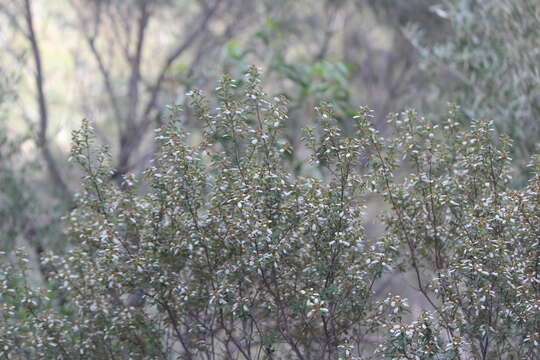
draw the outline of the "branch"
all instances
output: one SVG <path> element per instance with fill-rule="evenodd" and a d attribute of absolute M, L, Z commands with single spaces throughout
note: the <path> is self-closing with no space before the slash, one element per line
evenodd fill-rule
<path fill-rule="evenodd" d="M 139 129 L 138 139 L 142 133 L 144 133 L 150 124 L 149 114 L 156 105 L 157 99 L 165 78 L 166 72 L 172 64 L 184 51 L 188 49 L 199 36 L 203 32 L 206 30 L 209 22 L 216 12 L 223 0 L 217 0 L 213 7 L 206 10 L 202 20 L 196 30 L 190 34 L 188 38 L 175 49 L 171 53 L 167 58 L 160 71 L 160 72 L 151 92 L 150 99 L 147 104 L 144 111 L 141 125 Z"/>
<path fill-rule="evenodd" d="M 46 99 L 44 89 L 44 78 L 42 66 L 41 55 L 36 34 L 34 28 L 33 16 L 31 7 L 30 0 L 24 0 L 25 12 L 25 17 L 27 28 L 27 38 L 31 45 L 31 51 L 35 66 L 35 80 L 37 91 L 37 97 L 39 116 L 40 117 L 37 144 L 40 149 L 46 164 L 49 175 L 54 186 L 59 189 L 63 199 L 69 202 L 73 202 L 73 196 L 60 174 L 59 170 L 50 150 L 47 139 L 48 117 L 48 112 Z"/>
<path fill-rule="evenodd" d="M 176 48 L 168 55 L 150 92 L 150 98 L 145 107 L 138 124 L 133 121 L 133 128 L 126 133 L 121 140 L 121 152 L 117 170 L 113 176 L 114 179 L 119 179 L 126 172 L 129 167 L 129 157 L 131 153 L 140 143 L 146 130 L 147 130 L 151 123 L 150 113 L 155 108 L 159 94 L 164 82 L 167 71 L 174 61 L 187 50 L 206 29 L 211 19 L 215 14 L 223 0 L 217 0 L 213 7 L 206 10 L 198 27 Z M 142 49 L 142 41 L 138 41 L 137 49 Z M 129 112 L 136 111 L 136 106 L 130 106 Z M 131 80 L 135 80 L 132 74 L 129 90 L 133 90 Z M 135 119 L 131 114 L 128 118 L 128 127 L 130 119 Z M 136 54 L 133 64 L 135 65 L 137 60 Z M 139 30 L 139 34 L 142 27 L 142 23 L 140 23 Z M 130 94 L 130 101 L 135 98 Z M 140 72 L 137 79 L 140 80 Z M 138 94 L 134 92 L 133 95 Z"/>
<path fill-rule="evenodd" d="M 95 28 L 92 34 L 82 26 L 83 30 L 82 33 L 98 66 L 98 69 L 102 77 L 109 100 L 115 116 L 118 122 L 123 117 L 118 102 L 118 98 L 114 90 L 114 89 L 110 73 L 105 65 L 102 55 L 97 48 L 96 43 L 97 34 L 101 25 L 101 10 L 100 6 L 96 6 L 94 24 Z M 84 22 L 81 8 L 72 0 L 70 2 L 77 13 L 81 24 Z"/>
<path fill-rule="evenodd" d="M 135 51 L 134 55 L 128 58 L 131 68 L 131 72 L 128 87 L 128 114 L 126 120 L 128 128 L 128 136 L 134 135 L 129 132 L 131 131 L 135 131 L 136 116 L 139 97 L 139 84 L 141 77 L 141 63 L 143 48 L 147 26 L 149 21 L 150 15 L 148 11 L 147 0 L 139 0 L 140 8 L 140 17 L 137 26 L 138 26 L 137 33 Z"/>
<path fill-rule="evenodd" d="M 137 137 L 138 132 L 139 133 L 137 121 L 137 111 L 139 103 L 139 86 L 141 79 L 141 63 L 146 30 L 150 16 L 148 9 L 148 4 L 147 0 L 139 0 L 140 12 L 140 16 L 137 25 L 137 34 L 134 55 L 128 54 L 128 60 L 131 72 L 128 84 L 128 90 L 127 97 L 128 103 L 127 114 L 125 119 L 126 127 L 120 134 L 120 153 L 117 167 L 118 169 L 117 174 L 121 175 L 126 172 L 129 162 L 130 157 L 140 141 Z"/>
<path fill-rule="evenodd" d="M 116 118 L 121 119 L 122 117 L 119 105 L 118 106 L 117 96 L 115 93 L 110 75 L 105 65 L 102 57 L 95 45 L 95 38 L 86 37 L 87 42 L 90 49 L 97 63 L 100 73 L 102 76 L 107 93 Z"/>
<path fill-rule="evenodd" d="M 0 4 L 0 11 L 4 14 L 15 29 L 23 34 L 23 36 L 28 37 L 28 35 L 26 31 L 23 27 L 19 22 L 17 18 L 17 16 L 10 11 L 9 10 L 6 5 Z"/>
<path fill-rule="evenodd" d="M 326 56 L 328 52 L 330 43 L 335 32 L 335 23 L 339 10 L 338 6 L 328 5 L 332 9 L 327 9 L 330 13 L 326 20 L 323 38 L 321 45 L 317 53 L 314 58 L 314 61 L 319 61 L 323 60 Z"/>

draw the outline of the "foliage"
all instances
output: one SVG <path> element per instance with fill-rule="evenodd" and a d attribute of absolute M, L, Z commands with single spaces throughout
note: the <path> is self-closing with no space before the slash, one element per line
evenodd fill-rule
<path fill-rule="evenodd" d="M 428 1 L 422 0 L 395 5 L 387 1 L 355 0 L 207 0 L 201 1 L 89 0 L 49 1 L 0 1 L 2 64 L 19 75 L 21 79 L 14 88 L 16 99 L 10 99 L 10 114 L 6 119 L 5 130 L 11 141 L 17 131 L 24 132 L 24 150 L 17 141 L 11 161 L 4 161 L 3 174 L 13 173 L 19 181 L 6 182 L 6 192 L 32 206 L 47 209 L 26 217 L 20 216 L 22 208 L 12 206 L 2 214 L 12 222 L 10 238 L 28 239 L 28 232 L 21 229 L 18 223 L 32 223 L 33 228 L 54 222 L 64 210 L 73 206 L 73 193 L 79 190 L 78 174 L 64 162 L 70 130 L 76 127 L 78 118 L 92 118 L 99 140 L 110 145 L 115 167 L 114 180 L 120 182 L 123 174 L 129 171 L 137 173 L 146 167 L 155 147 L 151 133 L 165 121 L 165 103 L 180 103 L 188 119 L 184 125 L 194 129 L 193 138 L 199 137 L 200 124 L 193 115 L 184 94 L 194 87 L 210 90 L 221 73 L 241 74 L 253 63 L 261 64 L 268 74 L 265 85 L 270 93 L 283 93 L 289 99 L 289 117 L 284 131 L 291 146 L 290 161 L 298 173 L 304 170 L 306 152 L 300 141 L 302 128 L 313 120 L 313 106 L 324 99 L 332 99 L 338 120 L 345 131 L 353 131 L 348 122 L 357 101 L 377 108 L 377 129 L 383 129 L 387 112 L 401 108 L 405 98 L 415 93 L 412 73 L 416 72 L 413 49 L 400 34 L 399 25 L 410 19 L 425 22 Z M 20 173 L 19 157 L 38 159 L 42 167 L 31 172 Z M 54 241 L 40 231 L 41 242 L 47 248 Z M 51 211 L 50 201 L 58 204 L 56 211 Z M 225 52 L 223 61 L 219 61 L 219 52 Z M 32 185 L 20 187 L 24 181 Z"/>
<path fill-rule="evenodd" d="M 540 251 L 536 222 L 538 215 L 540 179 L 537 175 L 525 189 L 518 191 L 511 190 L 509 139 L 502 137 L 499 146 L 493 146 L 493 122 L 473 121 L 469 130 L 460 132 L 455 106 L 442 124 L 433 124 L 418 118 L 413 112 L 392 120 L 398 136 L 390 145 L 393 153 L 403 155 L 409 164 L 410 175 L 403 182 L 395 183 L 391 175 L 398 163 L 395 158 L 381 156 L 377 169 L 382 167 L 381 190 L 394 210 L 386 219 L 389 237 L 401 240 L 407 252 L 405 258 L 416 275 L 418 288 L 433 307 L 433 314 L 423 313 L 415 324 L 394 328 L 389 348 L 405 358 L 412 353 L 418 354 L 419 358 L 538 359 L 540 311 L 540 282 L 538 262 Z M 540 169 L 537 159 L 532 169 L 536 175 Z"/>
<path fill-rule="evenodd" d="M 436 14 L 450 22 L 452 30 L 443 42 L 433 45 L 425 44 L 418 37 L 414 37 L 421 51 L 423 65 L 431 69 L 440 80 L 439 91 L 445 95 L 445 99 L 459 103 L 467 117 L 471 119 L 493 119 L 498 133 L 509 135 L 515 144 L 513 151 L 520 167 L 524 170 L 531 157 L 540 138 L 540 73 L 537 60 L 540 55 L 539 37 L 540 5 L 537 1 L 526 0 L 522 1 L 503 0 L 497 1 L 459 0 L 461 1 L 444 1 L 443 5 L 434 9 Z M 446 72 L 455 81 L 450 81 L 446 78 L 441 78 L 440 74 Z"/>
<path fill-rule="evenodd" d="M 255 35 L 263 44 L 256 43 L 253 48 L 263 49 L 266 72 L 265 84 L 275 93 L 281 94 L 287 98 L 288 108 L 288 120 L 285 124 L 284 134 L 292 148 L 291 159 L 297 173 L 306 165 L 301 155 L 301 135 L 303 127 L 311 125 L 314 107 L 321 102 L 332 98 L 334 116 L 343 130 L 351 130 L 349 120 L 354 114 L 354 106 L 350 97 L 349 84 L 350 71 L 346 65 L 339 61 L 329 59 L 314 61 L 305 58 L 287 59 L 288 44 L 294 37 L 294 30 L 282 27 L 267 19 L 266 26 Z M 231 75 L 238 85 L 242 85 L 245 80 L 243 74 L 248 71 L 250 65 L 249 59 L 256 51 L 250 48 L 244 49 L 236 40 L 228 43 L 226 54 L 223 60 L 223 72 Z"/>
<path fill-rule="evenodd" d="M 536 359 L 537 355 L 540 294 L 538 224 L 540 200 L 540 176 L 521 191 L 509 190 L 509 149 L 504 138 L 498 146 L 492 145 L 492 123 L 476 121 L 468 131 L 459 126 L 454 107 L 445 123 L 434 124 L 410 111 L 390 118 L 396 136 L 387 140 L 373 128 L 370 110 L 362 107 L 355 117 L 355 132 L 348 136 L 340 129 L 328 104 L 316 106 L 317 127 L 305 129 L 304 142 L 311 151 L 312 166 L 319 166 L 326 177 L 292 175 L 285 158 L 289 148 L 283 140 L 281 130 L 287 120 L 287 104 L 283 97 L 270 98 L 262 92 L 258 71 L 251 67 L 242 88 L 226 75 L 216 89 L 220 106 L 213 112 L 198 89 L 189 94 L 198 119 L 206 124 L 202 142 L 190 146 L 182 128 L 180 108 L 172 107 L 170 121 L 155 133 L 161 148 L 145 175 L 146 193 L 136 192 L 141 180 L 127 173 L 121 185 L 109 181 L 113 172 L 107 148 L 94 149 L 92 128 L 87 121 L 74 133 L 71 157 L 86 171 L 76 208 L 68 215 L 69 237 L 80 244 L 64 256 L 49 254 L 42 264 L 48 269 L 47 286 L 40 290 L 29 283 L 23 254 L 2 270 L 0 294 L 3 303 L 0 350 L 9 358 L 33 358 L 280 359 L 361 359 L 372 358 L 405 359 Z M 412 268 L 420 291 L 432 305 L 411 323 L 407 300 L 397 295 L 378 300 L 373 294 L 374 285 L 385 271 L 397 268 Z M 376 193 L 383 196 L 391 210 L 384 218 L 388 231 L 379 239 L 367 239 L 362 227 L 365 198 Z"/>
<path fill-rule="evenodd" d="M 22 214 L 29 215 L 35 211 L 32 203 L 34 192 L 30 191 L 30 187 L 26 180 L 25 174 L 27 176 L 31 168 L 21 160 L 21 146 L 27 138 L 23 137 L 10 135 L 6 122 L 9 115 L 8 102 L 12 101 L 14 95 L 11 89 L 14 81 L 13 77 L 3 72 L 0 67 L 0 184 L 2 185 L 0 189 L 0 230 L 2 234 L 2 241 L 0 246 L 0 250 L 11 250 L 15 243 L 18 235 L 26 230 L 27 224 L 26 218 Z"/>
<path fill-rule="evenodd" d="M 46 245 L 56 249 L 61 232 L 58 228 L 59 222 L 57 218 L 43 220 L 43 216 L 45 204 L 50 214 L 59 214 L 58 208 L 63 208 L 49 199 L 43 201 L 44 196 L 36 190 L 36 174 L 43 172 L 40 164 L 34 157 L 23 150 L 32 140 L 29 134 L 19 134 L 8 126 L 8 120 L 12 114 L 10 106 L 15 100 L 16 96 L 13 88 L 18 79 L 14 75 L 3 73 L 0 67 L 0 206 L 0 230 L 1 236 L 0 251 L 11 251 L 15 247 L 22 244 L 31 245 L 37 253 L 41 253 Z"/>

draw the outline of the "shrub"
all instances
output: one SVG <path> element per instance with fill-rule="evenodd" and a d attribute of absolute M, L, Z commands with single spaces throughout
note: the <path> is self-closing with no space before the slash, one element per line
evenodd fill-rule
<path fill-rule="evenodd" d="M 393 126 L 399 136 L 388 145 L 392 153 L 401 154 L 408 160 L 410 174 L 402 183 L 393 182 L 391 175 L 398 163 L 392 158 L 381 157 L 378 166 L 387 169 L 380 178 L 382 192 L 394 210 L 385 219 L 390 237 L 402 243 L 407 252 L 405 257 L 416 277 L 419 290 L 432 306 L 432 313 L 424 313 L 411 325 L 395 324 L 389 341 L 381 348 L 394 359 L 399 353 L 404 360 L 412 354 L 424 359 L 538 359 L 540 312 L 539 242 L 537 225 L 540 183 L 538 157 L 533 166 L 533 172 L 537 174 L 526 188 L 520 191 L 511 190 L 509 140 L 503 137 L 497 147 L 492 144 L 493 124 L 489 122 L 475 121 L 467 131 L 460 130 L 455 106 L 446 121 L 441 124 L 431 124 L 410 112 L 403 118 L 393 118 Z"/>
<path fill-rule="evenodd" d="M 155 133 L 161 147 L 142 182 L 132 175 L 126 175 L 121 187 L 110 181 L 112 170 L 107 149 L 94 150 L 91 126 L 85 120 L 80 130 L 74 132 L 71 157 L 86 171 L 77 207 L 68 215 L 68 236 L 79 244 L 64 256 L 49 254 L 43 265 L 50 273 L 42 290 L 31 284 L 24 254 L 5 262 L 0 291 L 3 301 L 0 348 L 8 358 L 34 358 L 279 359 L 339 359 L 376 358 L 402 359 L 535 358 L 538 344 L 539 300 L 537 207 L 540 200 L 540 178 L 535 178 L 524 191 L 508 191 L 508 147 L 491 145 L 490 123 L 478 122 L 465 132 L 458 127 L 454 109 L 445 124 L 433 124 L 411 112 L 390 119 L 397 136 L 386 140 L 371 127 L 369 110 L 363 107 L 354 119 L 356 132 L 348 136 L 336 126 L 331 107 L 323 103 L 317 109 L 319 127 L 305 130 L 304 142 L 311 151 L 313 168 L 320 169 L 320 176 L 293 176 L 286 159 L 289 148 L 279 132 L 287 118 L 284 98 L 269 99 L 260 88 L 257 70 L 251 67 L 244 88 L 239 90 L 231 79 L 225 76 L 216 91 L 221 105 L 212 113 L 198 90 L 190 94 L 197 119 L 206 124 L 202 141 L 196 145 L 182 129 L 180 109 L 173 107 L 169 123 Z M 412 323 L 406 299 L 396 295 L 379 300 L 373 295 L 376 282 L 387 269 L 413 269 L 420 291 L 433 306 Z M 384 219 L 388 229 L 381 239 L 368 239 L 363 231 L 365 200 L 370 195 L 383 195 L 391 209 Z"/>

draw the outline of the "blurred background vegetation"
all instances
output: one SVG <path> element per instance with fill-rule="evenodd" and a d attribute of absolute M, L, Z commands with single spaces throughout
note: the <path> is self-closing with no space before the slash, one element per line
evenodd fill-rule
<path fill-rule="evenodd" d="M 515 144 L 515 166 L 522 179 L 516 186 L 522 185 L 527 177 L 526 166 L 540 136 L 540 63 L 540 5 L 537 1 L 423 0 L 19 0 L 0 0 L 0 245 L 5 251 L 19 245 L 30 246 L 38 257 L 46 248 L 60 250 L 68 245 L 62 235 L 61 216 L 71 208 L 80 183 L 80 173 L 68 163 L 70 133 L 86 118 L 93 122 L 99 141 L 110 146 L 116 171 L 112 178 L 118 181 L 128 172 L 139 172 L 148 164 L 156 147 L 152 138 L 154 129 L 165 123 L 170 115 L 166 105 L 182 105 L 182 119 L 196 141 L 201 124 L 197 124 L 185 94 L 195 87 L 210 92 L 223 72 L 241 83 L 250 64 L 259 66 L 265 75 L 263 87 L 288 98 L 290 111 L 287 135 L 291 148 L 291 167 L 302 173 L 305 159 L 300 141 L 301 129 L 312 121 L 313 106 L 326 99 L 333 103 L 342 127 L 349 130 L 351 113 L 363 104 L 374 109 L 374 126 L 384 133 L 387 114 L 413 107 L 426 114 L 446 114 L 447 102 L 456 102 L 467 119 L 493 119 L 499 132 L 509 134 Z"/>

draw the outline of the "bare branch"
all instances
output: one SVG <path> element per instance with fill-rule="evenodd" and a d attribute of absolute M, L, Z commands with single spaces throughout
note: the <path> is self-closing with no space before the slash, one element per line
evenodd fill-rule
<path fill-rule="evenodd" d="M 6 5 L 2 4 L 0 4 L 0 12 L 2 12 L 7 18 L 12 26 L 18 31 L 22 33 L 25 37 L 29 36 L 25 29 L 20 23 L 16 16 L 10 11 Z"/>
<path fill-rule="evenodd" d="M 197 39 L 206 29 L 210 21 L 217 11 L 223 0 L 217 0 L 213 6 L 205 11 L 198 27 L 181 43 L 168 55 L 150 91 L 150 98 L 146 105 L 138 123 L 135 122 L 136 111 L 139 99 L 138 86 L 141 79 L 140 68 L 140 58 L 142 54 L 142 47 L 144 39 L 144 34 L 140 32 L 146 28 L 148 14 L 145 5 L 141 9 L 141 16 L 138 30 L 139 34 L 135 53 L 132 63 L 132 71 L 129 88 L 130 113 L 127 119 L 128 129 L 121 139 L 121 152 L 116 173 L 112 176 L 118 180 L 126 171 L 129 167 L 129 158 L 134 150 L 141 142 L 142 136 L 151 124 L 151 120 L 150 113 L 156 106 L 159 94 L 164 82 L 167 71 L 175 60 L 185 52 Z M 144 5 L 147 2 L 142 0 Z"/>
<path fill-rule="evenodd" d="M 44 79 L 41 56 L 36 33 L 34 27 L 33 15 L 30 0 L 25 0 L 24 4 L 25 8 L 25 17 L 27 29 L 27 38 L 30 43 L 32 56 L 35 64 L 35 80 L 37 92 L 37 98 L 40 121 L 39 129 L 38 133 L 37 144 L 40 149 L 46 164 L 49 175 L 54 186 L 59 190 L 62 197 L 67 201 L 72 202 L 73 196 L 62 178 L 59 170 L 50 150 L 47 138 L 48 116 L 47 102 L 44 90 Z"/>
<path fill-rule="evenodd" d="M 152 90 L 150 99 L 147 104 L 144 111 L 140 128 L 139 135 L 145 131 L 150 124 L 149 114 L 155 106 L 157 101 L 158 96 L 165 78 L 166 72 L 175 60 L 189 48 L 193 43 L 206 29 L 210 21 L 215 14 L 223 0 L 217 0 L 213 7 L 209 8 L 205 12 L 201 21 L 197 29 L 188 37 L 175 49 L 171 53 L 166 59 L 156 80 Z"/>
<path fill-rule="evenodd" d="M 114 90 L 110 74 L 106 67 L 103 59 L 95 44 L 95 39 L 86 37 L 86 39 L 89 47 L 95 59 L 98 66 L 99 71 L 102 77 L 109 100 L 113 109 L 114 114 L 117 119 L 122 119 L 122 114 L 117 100 L 117 96 Z"/>
<path fill-rule="evenodd" d="M 141 62 L 144 42 L 146 33 L 146 29 L 150 18 L 150 14 L 148 10 L 147 0 L 139 0 L 140 8 L 140 17 L 138 23 L 135 53 L 130 57 L 131 73 L 128 88 L 128 95 L 129 107 L 126 121 L 128 128 L 128 133 L 135 130 L 137 107 L 139 100 L 139 83 L 141 79 Z"/>
<path fill-rule="evenodd" d="M 137 112 L 139 105 L 139 87 L 141 80 L 141 64 L 143 49 L 147 26 L 150 18 L 150 14 L 147 0 L 139 0 L 140 16 L 137 25 L 137 33 L 135 51 L 133 55 L 130 54 L 128 60 L 130 64 L 130 76 L 128 86 L 128 105 L 127 114 L 125 120 L 126 128 L 120 133 L 120 151 L 118 165 L 119 175 L 125 173 L 129 165 L 129 159 L 139 142 L 137 138 L 138 129 Z"/>
<path fill-rule="evenodd" d="M 101 10 L 99 6 L 95 9 L 94 18 L 94 30 L 92 34 L 83 27 L 82 33 L 93 56 L 98 66 L 98 69 L 102 77 L 107 95 L 115 116 L 118 120 L 122 119 L 122 114 L 113 85 L 110 73 L 106 66 L 102 55 L 96 45 L 96 40 L 101 24 Z M 77 12 L 80 22 L 83 22 L 82 10 L 76 5 L 74 1 L 70 1 L 70 2 Z"/>
<path fill-rule="evenodd" d="M 329 48 L 330 43 L 335 33 L 335 25 L 336 19 L 340 10 L 337 5 L 328 4 L 329 9 L 328 10 L 329 14 L 326 20 L 323 39 L 322 43 L 314 58 L 315 61 L 319 61 L 323 59 L 327 55 Z"/>

